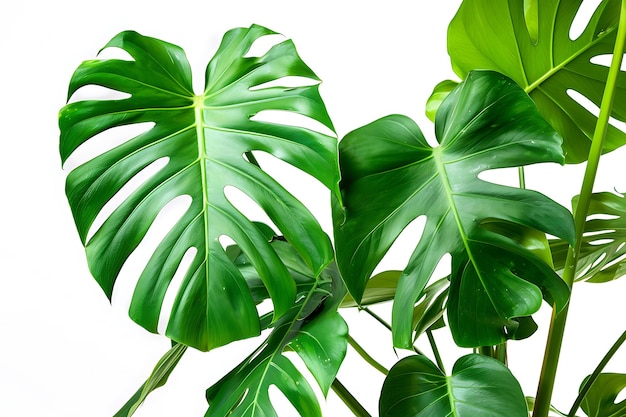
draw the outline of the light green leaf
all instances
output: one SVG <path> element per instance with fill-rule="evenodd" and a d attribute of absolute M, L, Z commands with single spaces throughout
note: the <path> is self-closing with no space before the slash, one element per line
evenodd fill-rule
<path fill-rule="evenodd" d="M 586 413 L 588 417 L 616 417 L 626 415 L 626 399 L 616 404 L 615 401 L 620 392 L 626 388 L 626 374 L 606 373 L 600 374 L 587 393 L 581 404 L 582 409 Z M 581 386 L 585 384 L 586 379 Z"/>
<path fill-rule="evenodd" d="M 415 122 L 403 116 L 391 115 L 349 133 L 340 143 L 341 184 L 345 207 L 340 210 L 335 203 L 335 238 L 338 264 L 351 294 L 359 301 L 372 272 L 404 228 L 419 216 L 425 215 L 427 219 L 423 234 L 399 281 L 393 308 L 394 345 L 410 348 L 414 306 L 442 257 L 447 253 L 452 254 L 452 268 L 448 310 L 449 323 L 456 342 L 462 346 L 495 345 L 513 337 L 519 323 L 514 318 L 532 315 L 540 307 L 542 295 L 560 308 L 567 302 L 569 289 L 547 264 L 514 239 L 488 229 L 493 219 L 539 230 L 572 241 L 574 227 L 570 212 L 538 192 L 493 184 L 477 178 L 481 172 L 491 169 L 521 166 L 541 162 L 563 162 L 560 138 L 540 115 L 527 95 L 509 79 L 492 71 L 478 71 L 470 74 L 443 102 L 437 113 L 435 129 L 439 146 L 433 148 L 426 141 Z"/>
<path fill-rule="evenodd" d="M 434 122 L 435 118 L 436 112 L 440 106 L 443 101 L 447 96 L 459 83 L 454 81 L 449 80 L 445 80 L 436 85 L 431 95 L 427 101 L 426 108 L 426 114 L 429 119 Z"/>
<path fill-rule="evenodd" d="M 623 194 L 603 192 L 593 194 L 587 216 L 595 216 L 587 220 L 582 239 L 579 259 L 577 265 L 577 280 L 595 283 L 607 282 L 620 278 L 626 274 L 626 199 Z M 555 267 L 558 272 L 562 273 L 567 256 L 568 244 L 560 240 L 550 240 Z M 578 196 L 573 199 L 573 206 L 577 204 Z M 600 214 L 604 217 L 596 217 Z"/>
<path fill-rule="evenodd" d="M 425 356 L 412 356 L 402 359 L 392 368 L 383 385 L 379 406 L 380 417 L 430 416 L 435 417 L 451 416 L 460 417 L 528 417 L 525 398 L 518 382 L 506 366 L 494 359 L 481 355 L 471 354 L 461 358 L 455 363 L 451 376 L 446 376 Z"/>
<path fill-rule="evenodd" d="M 497 71 L 513 79 L 532 97 L 542 114 L 564 138 L 565 163 L 576 163 L 586 161 L 597 119 L 569 94 L 570 90 L 580 94 L 592 102 L 599 108 L 609 68 L 592 62 L 595 57 L 612 53 L 616 37 L 620 4 L 619 0 L 603 0 L 585 26 L 583 33 L 573 41 L 569 35 L 571 27 L 582 0 L 503 1 L 481 0 L 464 0 L 448 28 L 448 49 L 454 71 L 463 79 L 472 69 L 487 69 Z M 626 122 L 626 74 L 622 71 L 618 80 L 616 97 L 612 117 Z M 605 141 L 604 153 L 626 144 L 626 133 L 611 125 Z"/>
<path fill-rule="evenodd" d="M 280 390 L 302 416 L 319 417 L 321 413 L 315 394 L 306 379 L 283 353 L 287 349 L 292 349 L 298 353 L 320 385 L 325 394 L 336 375 L 347 350 L 347 326 L 337 311 L 338 306 L 345 294 L 345 288 L 336 270 L 330 267 L 320 275 L 319 280 L 307 291 L 299 294 L 299 301 L 284 315 L 277 321 L 273 330 L 265 342 L 236 368 L 207 390 L 207 399 L 210 405 L 205 417 L 240 416 L 277 416 L 269 397 L 269 388 L 274 385 Z"/>
<path fill-rule="evenodd" d="M 113 417 L 131 417 L 139 407 L 145 400 L 150 393 L 156 389 L 164 385 L 187 349 L 187 346 L 180 344 L 174 344 L 174 346 L 159 360 L 152 373 L 146 381 L 121 409 Z"/>
<path fill-rule="evenodd" d="M 367 306 L 391 300 L 394 298 L 398 281 L 402 271 L 385 271 L 375 275 L 367 283 L 367 285 L 359 303 L 357 303 L 351 295 L 347 294 L 340 307 L 344 308 L 362 306 Z"/>
<path fill-rule="evenodd" d="M 316 275 L 333 260 L 331 242 L 310 212 L 277 182 L 252 162 L 251 151 L 267 152 L 314 176 L 336 194 L 338 179 L 336 139 L 305 128 L 251 119 L 264 110 L 288 111 L 306 116 L 331 129 L 332 125 L 318 91 L 317 77 L 300 59 L 292 42 L 286 39 L 261 56 L 246 56 L 256 39 L 275 33 L 268 29 L 254 25 L 229 31 L 206 70 L 206 90 L 198 96 L 193 92 L 190 67 L 183 51 L 177 46 L 132 32 L 121 32 L 105 46 L 124 49 L 132 57 L 131 61 L 112 59 L 86 61 L 79 66 L 71 79 L 68 97 L 84 86 L 97 85 L 128 94 L 130 98 L 118 100 L 87 100 L 69 104 L 60 111 L 60 151 L 63 163 L 80 147 L 102 132 L 115 127 L 144 122 L 154 124 L 148 130 L 97 156 L 70 172 L 67 179 L 67 194 L 81 240 L 85 244 L 90 271 L 109 298 L 121 268 L 146 235 L 157 215 L 171 201 L 180 196 L 191 197 L 190 206 L 155 249 L 137 282 L 130 309 L 132 320 L 155 333 L 164 297 L 184 255 L 192 247 L 197 251 L 177 291 L 166 332 L 171 339 L 204 350 L 259 334 L 259 317 L 245 280 L 226 254 L 219 241 L 220 236 L 232 237 L 257 270 L 272 299 L 277 318 L 293 306 L 296 289 L 290 274 L 268 242 L 265 232 L 235 209 L 225 194 L 225 188 L 231 186 L 245 193 L 260 206 Z M 91 230 L 95 219 L 109 201 L 140 172 L 158 161 L 166 161 L 164 166 L 129 194 L 109 215 L 97 231 Z M 288 76 L 306 77 L 316 84 L 302 87 L 267 87 L 267 83 Z"/>

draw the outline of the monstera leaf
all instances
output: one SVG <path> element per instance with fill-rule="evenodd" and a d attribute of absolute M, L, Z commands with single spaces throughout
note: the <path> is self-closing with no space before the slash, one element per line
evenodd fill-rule
<path fill-rule="evenodd" d="M 410 356 L 399 361 L 390 371 L 383 385 L 379 406 L 380 417 L 431 416 L 482 417 L 504 416 L 511 417 L 528 417 L 526 401 L 519 384 L 506 366 L 496 360 L 483 355 L 471 354 L 461 358 L 455 363 L 451 376 L 447 376 L 425 356 Z"/>
<path fill-rule="evenodd" d="M 175 343 L 169 351 L 158 361 L 152 373 L 145 382 L 138 390 L 127 402 L 113 417 L 131 417 L 151 392 L 164 385 L 182 357 L 187 350 L 187 346 Z"/>
<path fill-rule="evenodd" d="M 436 115 L 435 129 L 439 146 L 433 148 L 427 143 L 417 125 L 407 117 L 396 115 L 385 117 L 350 133 L 340 142 L 341 185 L 345 207 L 335 206 L 337 262 L 351 294 L 359 303 L 371 273 L 404 228 L 418 216 L 425 215 L 427 219 L 423 235 L 399 280 L 394 303 L 392 320 L 395 346 L 410 347 L 414 305 L 444 254 L 451 253 L 452 267 L 448 304 L 449 323 L 456 342 L 462 346 L 495 345 L 513 336 L 519 324 L 514 318 L 531 315 L 540 307 L 542 296 L 562 307 L 568 298 L 568 288 L 547 264 L 517 241 L 492 228 L 493 220 L 539 230 L 569 241 L 573 241 L 573 221 L 569 211 L 537 192 L 498 185 L 478 179 L 479 173 L 491 169 L 520 166 L 540 162 L 562 162 L 561 140 L 539 113 L 527 95 L 510 79 L 491 71 L 472 72 L 444 101 Z"/>
<path fill-rule="evenodd" d="M 626 399 L 616 404 L 615 401 L 622 390 L 626 389 L 626 374 L 604 373 L 599 375 L 585 396 L 581 404 L 583 411 L 590 417 L 622 416 L 626 414 Z M 582 383 L 585 385 L 586 380 Z"/>
<path fill-rule="evenodd" d="M 577 264 L 577 280 L 583 280 L 594 283 L 608 282 L 619 278 L 626 274 L 626 199 L 623 194 L 616 194 L 604 192 L 592 195 L 588 216 L 602 215 L 610 218 L 591 218 L 586 222 L 581 243 L 580 254 Z M 550 241 L 556 271 L 562 272 L 565 265 L 569 245 L 561 240 L 554 239 Z M 573 203 L 575 207 L 579 197 L 575 197 Z"/>
<path fill-rule="evenodd" d="M 321 411 L 314 392 L 304 377 L 283 353 L 287 348 L 296 351 L 318 382 L 322 390 L 326 394 L 339 369 L 347 350 L 347 325 L 337 311 L 338 306 L 345 294 L 345 288 L 336 270 L 329 267 L 309 290 L 299 294 L 298 301 L 289 311 L 278 320 L 272 332 L 264 343 L 236 368 L 207 390 L 207 399 L 210 405 L 205 417 L 220 416 L 275 416 L 276 412 L 269 398 L 269 388 L 274 385 L 280 390 L 302 416 L 321 417 Z"/>
<path fill-rule="evenodd" d="M 564 138 L 565 162 L 576 163 L 586 160 L 597 118 L 576 101 L 570 91 L 577 92 L 599 107 L 609 69 L 591 61 L 596 57 L 612 53 L 616 37 L 620 4 L 619 0 L 603 0 L 589 20 L 580 36 L 572 40 L 569 34 L 576 14 L 583 0 L 545 0 L 537 1 L 505 0 L 501 1 L 483 0 L 464 0 L 449 27 L 448 34 L 448 49 L 454 71 L 462 78 L 466 77 L 469 71 L 475 69 L 495 70 L 513 79 L 532 97 L 542 114 Z M 616 97 L 612 117 L 626 122 L 626 74 L 622 71 L 618 80 Z M 626 134 L 612 125 L 608 131 L 604 147 L 605 153 L 626 144 Z"/>
<path fill-rule="evenodd" d="M 166 332 L 171 339 L 204 350 L 259 334 L 259 317 L 246 282 L 220 245 L 219 238 L 226 235 L 235 241 L 257 270 L 272 300 L 277 318 L 291 308 L 297 291 L 292 278 L 260 229 L 234 207 L 225 195 L 225 187 L 234 187 L 251 197 L 267 214 L 315 273 L 319 273 L 334 258 L 330 241 L 309 211 L 277 182 L 255 164 L 252 151 L 267 152 L 312 175 L 332 190 L 337 190 L 338 175 L 336 139 L 302 127 L 260 121 L 252 117 L 265 110 L 289 111 L 308 117 L 332 129 L 332 125 L 318 92 L 317 84 L 300 87 L 281 87 L 283 77 L 294 76 L 317 80 L 316 76 L 300 59 L 291 41 L 287 40 L 274 46 L 261 56 L 247 56 L 255 40 L 275 33 L 257 25 L 229 31 L 206 70 L 206 89 L 200 96 L 193 93 L 190 67 L 183 51 L 177 46 L 132 32 L 123 32 L 113 38 L 105 47 L 122 48 L 133 60 L 110 59 L 85 61 L 70 79 L 69 96 L 84 86 L 97 85 L 131 95 L 126 99 L 81 101 L 69 104 L 60 111 L 60 153 L 64 162 L 78 148 L 103 131 L 129 124 L 148 122 L 154 124 L 148 130 L 97 156 L 70 172 L 67 179 L 67 195 L 92 274 L 109 298 L 122 267 L 145 236 L 162 208 L 179 196 L 191 197 L 190 206 L 157 246 L 137 282 L 130 309 L 131 318 L 147 329 L 155 333 L 166 291 L 187 251 L 195 247 L 196 253 L 176 294 Z M 140 172 L 158 161 L 167 161 L 162 167 L 122 200 L 95 232 L 91 230 L 95 219 L 109 201 Z"/>

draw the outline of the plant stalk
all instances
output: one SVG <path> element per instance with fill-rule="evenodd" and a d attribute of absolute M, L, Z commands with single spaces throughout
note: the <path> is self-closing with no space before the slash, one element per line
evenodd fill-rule
<path fill-rule="evenodd" d="M 574 417 L 587 393 L 606 365 L 626 340 L 626 331 L 622 333 L 622 334 L 607 353 L 589 377 L 580 391 L 568 414 L 568 417 Z"/>
<path fill-rule="evenodd" d="M 617 78 L 619 74 L 626 40 L 626 0 L 622 0 L 618 31 L 611 64 L 596 126 L 590 150 L 578 204 L 574 216 L 576 241 L 574 247 L 569 248 L 562 279 L 572 288 L 576 274 L 577 260 L 580 252 L 581 242 L 592 194 L 595 179 L 609 123 L 616 91 Z M 559 313 L 553 312 L 536 399 L 533 412 L 533 417 L 548 417 L 562 343 L 569 304 Z"/>
<path fill-rule="evenodd" d="M 361 346 L 348 334 L 347 338 L 348 342 L 353 349 L 369 364 L 384 375 L 388 375 L 389 371 L 381 364 L 375 360 L 372 356 L 368 354 L 362 346 Z"/>
<path fill-rule="evenodd" d="M 331 386 L 333 390 L 352 412 L 355 417 L 372 417 L 365 409 L 337 378 L 335 378 Z"/>
<path fill-rule="evenodd" d="M 436 360 L 436 362 L 440 370 L 445 374 L 446 374 L 445 368 L 437 346 L 433 335 L 431 330 L 429 328 L 426 332 L 433 354 Z"/>

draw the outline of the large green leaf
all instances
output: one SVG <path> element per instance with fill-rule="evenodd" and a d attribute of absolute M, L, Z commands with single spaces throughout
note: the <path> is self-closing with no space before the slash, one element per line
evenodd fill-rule
<path fill-rule="evenodd" d="M 340 142 L 341 184 L 345 208 L 335 207 L 335 237 L 338 265 L 353 297 L 359 302 L 370 275 L 402 230 L 418 216 L 425 215 L 427 219 L 423 234 L 399 281 L 393 308 L 394 344 L 399 347 L 410 347 L 413 306 L 443 255 L 449 252 L 452 256 L 451 288 L 448 303 L 448 318 L 456 342 L 463 346 L 494 345 L 514 336 L 518 323 L 514 318 L 531 315 L 539 308 L 542 296 L 562 307 L 568 298 L 568 288 L 547 264 L 517 241 L 492 229 L 493 220 L 535 229 L 573 241 L 573 221 L 569 211 L 537 192 L 498 185 L 481 180 L 477 175 L 489 169 L 520 166 L 540 162 L 563 162 L 560 138 L 540 115 L 527 95 L 510 79 L 491 71 L 472 72 L 445 100 L 437 113 L 435 128 L 439 146 L 433 148 L 427 143 L 417 125 L 405 116 L 394 115 L 383 118 L 350 133 Z"/>
<path fill-rule="evenodd" d="M 191 247 L 197 250 L 178 290 L 165 333 L 172 339 L 205 350 L 239 339 L 259 334 L 259 317 L 246 282 L 226 254 L 218 239 L 222 236 L 231 237 L 247 255 L 259 274 L 272 299 L 277 317 L 292 307 L 296 291 L 293 280 L 259 228 L 234 207 L 225 195 L 225 187 L 231 186 L 245 193 L 261 207 L 315 273 L 319 272 L 334 259 L 330 241 L 309 211 L 277 182 L 252 162 L 250 151 L 267 152 L 314 176 L 333 191 L 337 189 L 338 176 L 336 139 L 302 127 L 252 120 L 254 116 L 265 110 L 289 111 L 309 117 L 332 129 L 332 125 L 319 94 L 317 84 L 300 87 L 267 86 L 268 82 L 291 76 L 318 79 L 298 56 L 292 42 L 285 39 L 260 57 L 246 55 L 257 38 L 275 33 L 257 25 L 228 31 L 206 71 L 206 90 L 198 96 L 192 90 L 191 71 L 184 52 L 177 46 L 132 32 L 122 32 L 105 46 L 124 49 L 132 57 L 131 61 L 112 59 L 87 61 L 81 64 L 71 79 L 69 96 L 85 85 L 98 85 L 131 95 L 127 99 L 81 101 L 67 105 L 60 112 L 60 153 L 64 162 L 80 146 L 104 130 L 135 123 L 152 122 L 152 128 L 99 155 L 70 172 L 67 179 L 67 194 L 81 239 L 85 245 L 90 270 L 109 298 L 121 268 L 145 236 L 156 217 L 164 206 L 179 196 L 191 196 L 190 206 L 154 251 L 138 280 L 130 309 L 131 318 L 155 333 L 165 294 L 184 255 Z M 166 164 L 131 193 L 114 209 L 95 233 L 91 229 L 97 216 L 111 199 L 142 170 L 159 160 L 167 160 Z"/>
<path fill-rule="evenodd" d="M 151 374 L 146 381 L 138 390 L 127 402 L 113 417 L 131 417 L 152 391 L 164 385 L 186 351 L 187 346 L 175 343 L 169 351 L 159 360 Z"/>
<path fill-rule="evenodd" d="M 321 274 L 316 283 L 309 290 L 299 294 L 299 301 L 284 315 L 277 321 L 275 327 L 265 342 L 238 366 L 207 390 L 207 398 L 209 405 L 206 417 L 239 416 L 277 416 L 269 396 L 269 388 L 274 385 L 280 390 L 302 416 L 313 417 L 322 415 L 314 392 L 304 377 L 283 353 L 287 348 L 296 351 L 318 382 L 322 390 L 326 394 L 346 354 L 348 327 L 337 311 L 338 306 L 345 295 L 345 288 L 336 270 L 329 268 Z"/>
<path fill-rule="evenodd" d="M 586 222 L 581 243 L 580 254 L 577 264 L 577 280 L 584 280 L 588 282 L 599 283 L 611 281 L 626 275 L 626 199 L 623 194 L 616 194 L 604 192 L 593 194 L 587 216 L 601 215 L 606 217 L 593 217 Z M 569 245 L 561 240 L 550 240 L 553 259 L 556 270 L 562 273 L 566 260 Z M 574 197 L 573 205 L 576 206 L 578 197 Z"/>
<path fill-rule="evenodd" d="M 626 415 L 626 399 L 616 404 L 615 401 L 621 391 L 626 389 L 626 374 L 604 373 L 599 375 L 585 396 L 581 404 L 583 411 L 590 417 L 617 417 Z M 582 385 L 587 381 L 585 380 Z"/>
<path fill-rule="evenodd" d="M 383 385 L 379 406 L 380 417 L 442 417 L 446 416 L 465 417 L 528 417 L 526 401 L 519 384 L 508 368 L 496 360 L 482 355 L 470 354 L 459 359 L 454 365 L 451 376 L 447 376 L 425 356 L 410 356 L 399 361 L 390 371 Z"/>
<path fill-rule="evenodd" d="M 582 0 L 544 0 L 531 2 L 519 0 L 464 0 L 450 24 L 448 32 L 448 50 L 455 72 L 463 79 L 472 69 L 488 69 L 500 72 L 510 77 L 529 93 L 544 116 L 564 138 L 565 159 L 567 163 L 576 163 L 586 160 L 597 118 L 568 94 L 569 90 L 577 92 L 599 107 L 608 73 L 608 68 L 590 61 L 595 57 L 612 53 L 616 35 L 620 4 L 619 0 L 603 0 L 585 26 L 581 35 L 572 41 L 569 34 L 571 27 Z M 616 96 L 612 116 L 621 121 L 626 121 L 626 74 L 622 71 L 618 80 Z M 612 125 L 608 131 L 604 147 L 605 153 L 626 144 L 626 134 Z"/>

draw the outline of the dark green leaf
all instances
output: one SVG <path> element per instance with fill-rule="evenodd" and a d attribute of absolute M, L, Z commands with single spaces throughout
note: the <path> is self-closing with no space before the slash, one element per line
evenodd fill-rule
<path fill-rule="evenodd" d="M 532 315 L 540 307 L 542 295 L 560 308 L 567 302 L 569 289 L 547 264 L 517 241 L 484 226 L 494 219 L 541 231 L 573 241 L 573 221 L 570 212 L 538 192 L 493 184 L 479 179 L 479 173 L 491 169 L 521 166 L 541 162 L 563 162 L 560 138 L 542 117 L 526 94 L 508 78 L 490 71 L 478 71 L 470 74 L 443 102 L 437 113 L 435 131 L 440 146 L 433 148 L 426 141 L 415 123 L 404 116 L 394 115 L 383 118 L 350 133 L 340 142 L 341 185 L 345 207 L 341 209 L 335 204 L 335 238 L 338 264 L 351 294 L 359 301 L 373 270 L 405 227 L 419 216 L 425 215 L 427 219 L 423 234 L 399 281 L 393 308 L 394 345 L 410 348 L 413 308 L 441 258 L 448 252 L 452 255 L 451 285 L 448 303 L 448 319 L 456 342 L 462 346 L 495 345 L 513 337 L 518 324 L 515 318 Z"/>
<path fill-rule="evenodd" d="M 225 188 L 231 186 L 245 193 L 261 207 L 303 258 L 315 275 L 333 260 L 331 242 L 310 212 L 274 179 L 248 160 L 251 151 L 267 152 L 314 176 L 336 194 L 338 179 L 336 139 L 305 128 L 251 119 L 264 110 L 288 111 L 306 116 L 332 129 L 332 124 L 319 94 L 317 84 L 300 87 L 265 87 L 266 83 L 291 75 L 319 80 L 299 57 L 292 42 L 286 39 L 259 57 L 245 56 L 258 38 L 275 33 L 260 26 L 230 30 L 206 70 L 206 90 L 198 96 L 193 92 L 190 67 L 183 51 L 177 46 L 132 32 L 122 32 L 105 46 L 121 48 L 131 55 L 132 61 L 113 59 L 85 61 L 71 78 L 69 96 L 85 85 L 95 85 L 130 94 L 128 99 L 81 101 L 69 104 L 61 110 L 59 122 L 61 130 L 60 153 L 64 162 L 82 145 L 104 130 L 135 123 L 152 122 L 151 128 L 87 162 L 70 172 L 67 181 L 67 193 L 79 234 L 85 246 L 90 270 L 109 298 L 121 268 L 146 235 L 156 217 L 166 204 L 181 196 L 191 196 L 190 206 L 156 248 L 138 280 L 130 308 L 130 316 L 146 329 L 155 332 L 166 291 L 185 253 L 192 247 L 197 251 L 176 295 L 166 332 L 171 339 L 204 350 L 259 334 L 259 316 L 245 281 L 220 244 L 219 238 L 226 235 L 234 240 L 256 269 L 271 297 L 277 318 L 291 308 L 296 292 L 293 280 L 266 238 L 266 232 L 239 212 L 226 197 Z M 91 230 L 95 219 L 109 201 L 136 175 L 157 161 L 166 161 L 165 165 L 125 198 L 110 214 L 97 231 Z"/>
<path fill-rule="evenodd" d="M 330 268 L 321 274 L 318 282 L 306 292 L 299 294 L 299 301 L 284 315 L 276 322 L 275 327 L 265 342 L 252 354 L 232 371 L 207 390 L 207 398 L 209 405 L 206 417 L 239 416 L 277 416 L 269 397 L 269 389 L 273 384 L 280 390 L 302 416 L 322 416 L 315 394 L 305 378 L 282 352 L 287 348 L 294 350 L 299 354 L 326 394 L 347 351 L 347 326 L 337 311 L 338 306 L 345 295 L 345 289 L 337 272 Z"/>
<path fill-rule="evenodd" d="M 505 1 L 481 0 L 464 0 L 449 27 L 448 34 L 448 50 L 455 72 L 463 79 L 472 69 L 487 69 L 497 71 L 513 79 L 532 97 L 542 114 L 564 138 L 565 162 L 576 163 L 586 160 L 596 124 L 597 118 L 568 94 L 570 90 L 579 93 L 599 108 L 609 68 L 590 62 L 595 57 L 612 53 L 616 37 L 620 4 L 619 0 L 603 0 L 585 26 L 583 33 L 573 41 L 569 35 L 571 27 L 582 0 Z M 626 122 L 626 74 L 622 71 L 618 80 L 616 97 L 612 117 Z M 605 153 L 626 144 L 626 133 L 611 125 L 606 138 L 604 148 Z"/>
<path fill-rule="evenodd" d="M 174 344 L 174 346 L 159 360 L 152 373 L 146 381 L 121 409 L 113 417 L 129 417 L 133 415 L 137 409 L 144 401 L 151 392 L 164 385 L 188 347 L 181 344 Z"/>
<path fill-rule="evenodd" d="M 626 399 L 616 404 L 615 401 L 620 392 L 626 388 L 626 374 L 606 373 L 600 374 L 587 393 L 581 404 L 583 411 L 590 417 L 616 417 L 626 415 Z"/>
<path fill-rule="evenodd" d="M 527 417 L 528 413 L 525 399 L 519 384 L 508 368 L 498 361 L 482 355 L 472 354 L 460 358 L 455 364 L 451 376 L 444 375 L 437 366 L 424 356 L 412 356 L 402 359 L 392 368 L 383 385 L 379 406 L 380 417 L 401 417 L 416 416 L 441 417 L 445 416 L 466 417 Z"/>

